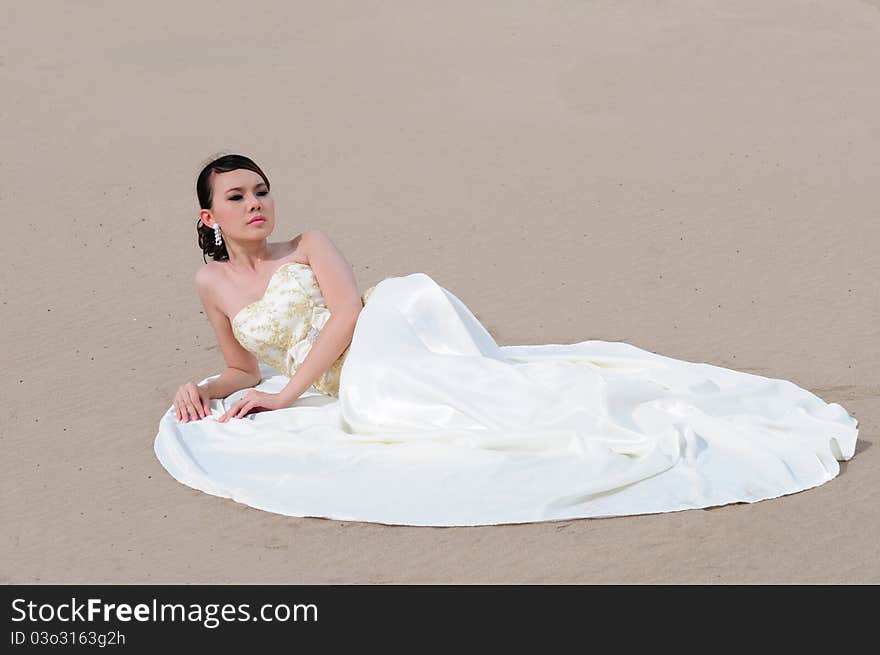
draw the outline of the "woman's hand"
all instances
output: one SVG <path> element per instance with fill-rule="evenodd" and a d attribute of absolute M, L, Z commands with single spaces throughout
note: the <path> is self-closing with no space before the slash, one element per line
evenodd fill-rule
<path fill-rule="evenodd" d="M 210 407 L 210 398 L 204 388 L 199 386 L 192 382 L 187 382 L 179 387 L 175 395 L 173 403 L 178 421 L 188 422 L 190 419 L 197 420 L 211 414 Z"/>
<path fill-rule="evenodd" d="M 279 409 L 289 406 L 290 403 L 286 403 L 282 394 L 262 392 L 254 389 L 250 391 L 217 420 L 220 422 L 225 422 L 230 418 L 240 418 L 246 415 L 250 412 L 258 412 Z"/>

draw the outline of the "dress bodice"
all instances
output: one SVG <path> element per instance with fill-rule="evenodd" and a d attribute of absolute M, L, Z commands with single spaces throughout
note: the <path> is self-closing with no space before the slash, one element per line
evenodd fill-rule
<path fill-rule="evenodd" d="M 271 277 L 262 297 L 239 311 L 231 320 L 233 333 L 238 342 L 261 362 L 290 378 L 305 359 L 320 331 L 331 316 L 311 266 L 298 262 L 288 262 L 278 267 Z M 342 366 L 350 347 L 346 347 L 331 367 L 312 384 L 320 392 L 337 397 Z M 365 304 L 374 287 L 370 287 L 361 297 L 361 302 Z"/>

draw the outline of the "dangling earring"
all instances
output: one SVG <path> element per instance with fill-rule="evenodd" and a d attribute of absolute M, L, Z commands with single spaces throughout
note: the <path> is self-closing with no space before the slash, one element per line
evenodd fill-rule
<path fill-rule="evenodd" d="M 215 238 L 215 244 L 219 247 L 222 243 L 222 239 L 221 237 L 219 224 L 215 222 L 214 228 Z"/>

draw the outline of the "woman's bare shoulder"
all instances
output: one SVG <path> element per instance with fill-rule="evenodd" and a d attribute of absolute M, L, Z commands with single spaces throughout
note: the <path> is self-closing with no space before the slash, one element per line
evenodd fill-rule
<path fill-rule="evenodd" d="M 212 261 L 204 264 L 197 269 L 194 276 L 194 281 L 196 289 L 203 302 L 208 301 L 213 302 L 214 291 L 218 283 L 219 277 L 222 272 L 220 268 L 223 264 L 220 262 Z"/>
<path fill-rule="evenodd" d="M 197 269 L 195 273 L 195 280 L 197 284 L 209 284 L 219 276 L 224 263 L 216 261 L 211 261 L 204 264 Z"/>

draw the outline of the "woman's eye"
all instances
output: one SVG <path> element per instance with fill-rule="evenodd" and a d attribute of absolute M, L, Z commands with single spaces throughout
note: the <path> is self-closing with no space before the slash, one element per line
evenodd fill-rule
<path fill-rule="evenodd" d="M 236 194 L 236 195 L 229 197 L 228 200 L 232 201 L 236 201 L 241 199 L 242 197 L 240 194 Z M 263 195 L 267 195 L 269 191 L 261 191 L 256 194 L 261 196 Z"/>

